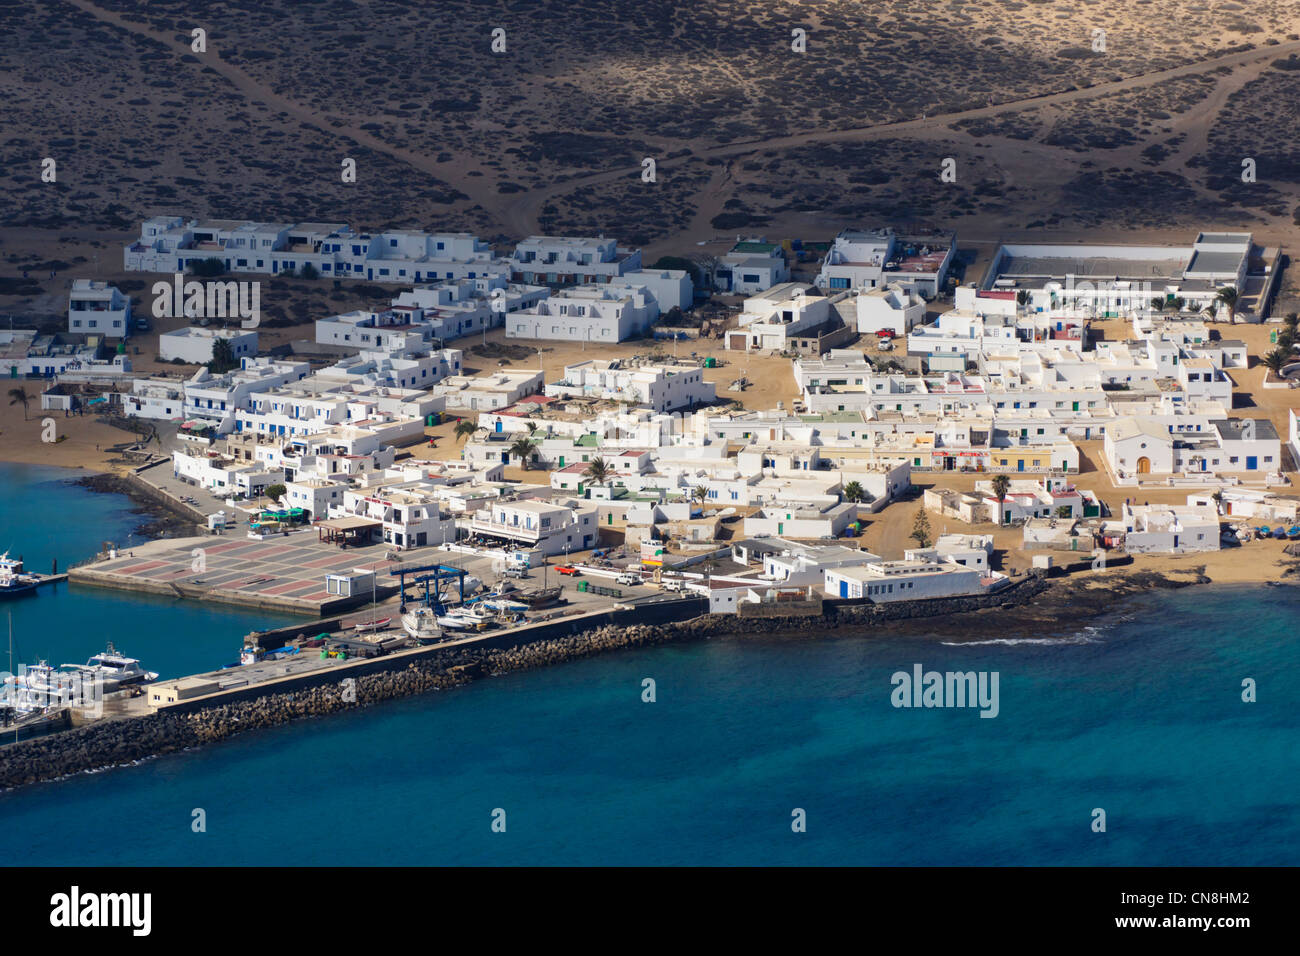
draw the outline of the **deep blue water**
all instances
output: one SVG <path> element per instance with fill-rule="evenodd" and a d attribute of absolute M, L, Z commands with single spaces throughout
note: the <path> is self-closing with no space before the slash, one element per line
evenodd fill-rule
<path fill-rule="evenodd" d="M 112 641 L 118 650 L 140 659 L 143 665 L 167 677 L 200 672 L 237 660 L 243 636 L 253 629 L 263 629 L 302 618 L 228 606 L 185 603 L 180 600 L 62 583 L 39 588 L 37 595 L 0 602 L 0 669 L 8 670 L 8 618 L 12 615 L 15 667 L 44 659 L 53 664 L 81 663 Z M 48 573 L 57 559 L 59 571 L 96 553 L 106 540 L 124 547 L 144 542 L 132 533 L 145 517 L 131 514 L 132 502 L 122 495 L 93 493 L 71 483 L 80 474 L 59 468 L 0 463 L 0 550 L 24 559 L 28 571 Z"/>
<path fill-rule="evenodd" d="M 1300 694 L 1297 589 L 1203 587 L 1142 597 L 1099 628 L 1063 627 L 1050 641 L 952 646 L 937 638 L 866 635 L 818 639 L 729 640 L 627 652 L 475 683 L 467 687 L 258 733 L 197 751 L 0 795 L 0 818 L 22 842 L 5 841 L 0 863 L 103 864 L 957 864 L 1294 865 L 1300 861 L 1300 817 L 1294 810 L 1300 775 L 1296 700 Z M 890 675 L 920 662 L 928 669 L 998 671 L 1001 714 L 986 720 L 970 709 L 895 709 Z M 791 832 L 792 809 L 807 811 L 807 833 Z M 1241 702 L 1241 680 L 1258 684 L 1258 703 Z M 1107 833 L 1091 832 L 1093 808 L 1107 811 Z M 207 832 L 191 832 L 192 809 L 206 810 Z M 645 677 L 656 680 L 657 702 L 640 700 Z M 506 811 L 506 833 L 490 830 L 495 808 Z M 105 819 L 130 839 L 102 840 Z"/>

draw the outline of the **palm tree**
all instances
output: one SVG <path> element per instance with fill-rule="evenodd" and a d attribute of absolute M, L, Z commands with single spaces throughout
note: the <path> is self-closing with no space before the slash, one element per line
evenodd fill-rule
<path fill-rule="evenodd" d="M 21 403 L 24 409 L 24 420 L 28 419 L 28 407 L 32 396 L 28 394 L 25 387 L 21 386 L 9 389 L 8 393 L 10 400 L 9 404 L 12 405 Z"/>
<path fill-rule="evenodd" d="M 1152 310 L 1158 313 L 1164 312 L 1166 301 L 1164 297 L 1157 297 L 1152 299 L 1150 305 Z"/>
<path fill-rule="evenodd" d="M 613 471 L 601 456 L 597 456 L 590 461 L 582 476 L 597 486 L 604 486 L 613 476 Z"/>
<path fill-rule="evenodd" d="M 1297 333 L 1298 326 L 1300 326 L 1300 314 L 1293 312 L 1288 314 L 1284 319 L 1284 326 L 1294 334 Z"/>
<path fill-rule="evenodd" d="M 691 495 L 692 500 L 697 501 L 702 509 L 709 496 L 709 489 L 703 485 L 698 485 L 693 488 Z"/>
<path fill-rule="evenodd" d="M 864 490 L 858 481 L 854 480 L 845 485 L 842 490 L 842 495 L 845 500 L 849 502 L 856 503 L 862 501 L 864 494 Z"/>
<path fill-rule="evenodd" d="M 1239 298 L 1237 290 L 1231 286 L 1225 286 L 1219 290 L 1214 300 L 1214 302 L 1228 309 L 1228 322 L 1234 322 Z"/>
<path fill-rule="evenodd" d="M 1182 312 L 1186 305 L 1186 299 L 1183 297 L 1175 297 L 1172 302 L 1174 310 L 1177 312 Z"/>
<path fill-rule="evenodd" d="M 1271 351 L 1262 357 L 1261 363 L 1276 375 L 1280 376 L 1282 368 L 1287 364 L 1289 357 L 1288 353 L 1284 349 L 1278 348 Z"/>
<path fill-rule="evenodd" d="M 461 419 L 456 424 L 454 430 L 455 437 L 458 441 L 462 441 L 477 431 L 478 427 L 476 423 L 468 419 Z"/>
<path fill-rule="evenodd" d="M 991 482 L 993 491 L 999 506 L 998 510 L 997 523 L 1002 524 L 1002 510 L 1001 505 L 1004 501 L 1010 486 L 1010 479 L 1004 474 L 1000 474 L 993 477 Z"/>
<path fill-rule="evenodd" d="M 521 435 L 510 446 L 508 450 L 509 455 L 516 457 L 519 460 L 521 468 L 526 471 L 529 467 L 529 462 L 534 453 L 534 446 L 532 441 L 528 437 Z"/>

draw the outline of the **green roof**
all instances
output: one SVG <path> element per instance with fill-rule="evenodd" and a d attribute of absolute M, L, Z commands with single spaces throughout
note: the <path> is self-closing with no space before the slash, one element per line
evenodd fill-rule
<path fill-rule="evenodd" d="M 599 436 L 592 434 L 587 434 L 575 439 L 574 444 L 578 446 L 596 448 L 599 444 Z"/>
<path fill-rule="evenodd" d="M 733 248 L 732 252 L 747 253 L 760 253 L 769 254 L 772 250 L 782 248 L 778 243 L 752 241 L 744 241 L 736 244 Z"/>

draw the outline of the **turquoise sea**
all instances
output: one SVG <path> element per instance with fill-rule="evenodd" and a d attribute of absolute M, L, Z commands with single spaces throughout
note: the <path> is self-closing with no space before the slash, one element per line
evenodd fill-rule
<path fill-rule="evenodd" d="M 140 659 L 143 665 L 167 677 L 194 673 L 237 660 L 245 633 L 300 619 L 290 615 L 184 602 L 180 600 L 62 583 L 43 587 L 33 596 L 0 602 L 0 669 L 8 670 L 8 631 L 11 618 L 15 666 L 45 660 L 52 664 L 81 663 L 113 641 L 118 650 Z M 124 496 L 91 492 L 72 483 L 81 473 L 53 467 L 0 464 L 0 550 L 24 559 L 28 571 L 48 573 L 57 559 L 59 571 L 96 553 L 106 540 L 126 548 L 144 541 L 132 532 L 147 516 L 131 514 L 133 504 Z"/>
<path fill-rule="evenodd" d="M 947 638 L 870 633 L 731 640 L 627 652 L 475 683 L 468 687 L 248 735 L 220 745 L 0 795 L 0 816 L 8 835 L 0 864 L 493 864 L 1294 865 L 1300 862 L 1298 711 L 1300 692 L 1300 593 L 1294 587 L 1210 587 L 1155 593 L 1116 608 L 1107 621 L 1036 636 L 999 637 L 957 647 Z M 891 676 L 918 663 L 928 670 L 997 671 L 1000 714 L 983 720 L 975 709 L 893 708 Z M 185 639 L 219 656 L 229 648 L 230 621 L 193 619 Z M 75 490 L 60 510 L 66 517 L 120 506 Z M 31 600 L 54 607 L 84 599 L 74 592 Z M 139 635 L 151 660 L 167 637 Z M 159 620 L 188 620 L 188 608 L 159 609 Z M 1257 703 L 1240 699 L 1246 677 L 1257 682 Z M 206 811 L 206 833 L 190 827 L 195 808 Z M 807 832 L 791 831 L 796 808 L 806 812 Z M 644 678 L 655 680 L 656 701 L 642 702 Z M 1106 812 L 1106 833 L 1092 832 L 1096 808 Z M 505 811 L 505 833 L 491 827 L 497 809 Z M 103 840 L 106 820 L 126 839 Z M 101 610 L 100 627 L 118 626 Z"/>

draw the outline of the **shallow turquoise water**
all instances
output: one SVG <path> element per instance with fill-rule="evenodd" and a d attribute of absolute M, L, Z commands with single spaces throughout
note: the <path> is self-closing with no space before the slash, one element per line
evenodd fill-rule
<path fill-rule="evenodd" d="M 1297 591 L 1292 588 L 1202 588 L 1150 595 L 1101 627 L 1062 632 L 1060 641 L 951 646 L 940 640 L 879 634 L 804 640 L 765 638 L 633 651 L 480 682 L 468 687 L 266 731 L 206 749 L 0 795 L 0 819 L 23 837 L 21 859 L 0 850 L 2 863 L 121 864 L 1119 864 L 1295 864 L 1300 861 L 1300 820 L 1294 810 L 1300 766 L 1297 750 Z M 929 669 L 998 671 L 1001 714 L 988 720 L 969 709 L 894 709 L 890 676 L 919 662 Z M 102 840 L 104 820 L 129 821 L 127 840 Z M 1241 702 L 1241 680 L 1258 683 L 1258 703 Z M 807 833 L 791 832 L 792 809 L 807 811 Z M 1107 811 L 1107 833 L 1091 832 L 1093 808 Z M 641 702 L 644 677 L 657 682 L 657 702 Z M 193 809 L 206 810 L 207 832 L 191 832 Z M 506 833 L 491 832 L 492 812 L 506 812 Z"/>
<path fill-rule="evenodd" d="M 166 677 L 195 673 L 237 660 L 245 633 L 301 619 L 294 616 L 215 605 L 186 604 L 174 599 L 62 583 L 38 589 L 37 595 L 0 602 L 0 669 L 8 669 L 8 618 L 12 617 L 15 665 L 44 659 L 53 664 L 80 663 L 112 641 L 116 647 Z M 144 541 L 132 533 L 144 518 L 130 513 L 132 503 L 123 496 L 91 492 L 70 483 L 78 474 L 65 469 L 0 463 L 0 551 L 8 549 L 12 558 L 22 556 L 29 571 L 47 573 L 57 559 L 59 571 L 96 553 L 105 540 L 126 548 Z"/>

